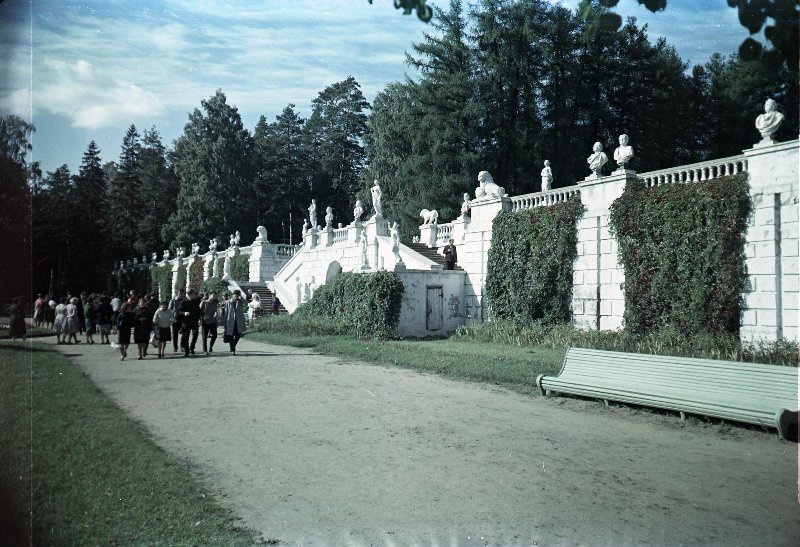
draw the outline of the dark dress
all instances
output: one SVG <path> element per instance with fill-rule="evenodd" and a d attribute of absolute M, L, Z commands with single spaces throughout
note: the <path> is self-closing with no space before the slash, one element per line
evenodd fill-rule
<path fill-rule="evenodd" d="M 118 326 L 118 343 L 121 345 L 129 345 L 131 341 L 131 329 L 135 325 L 136 321 L 134 313 L 130 311 L 126 311 L 124 312 L 119 312 L 122 314 L 121 321 L 121 325 Z"/>
<path fill-rule="evenodd" d="M 10 322 L 9 329 L 9 333 L 12 338 L 20 337 L 24 337 L 26 333 L 26 328 L 23 311 L 21 306 L 17 304 L 11 304 L 8 308 Z"/>
<path fill-rule="evenodd" d="M 152 315 L 148 306 L 143 308 L 137 306 L 133 313 L 135 320 L 134 333 L 133 335 L 135 344 L 149 343 L 149 338 L 152 331 Z"/>

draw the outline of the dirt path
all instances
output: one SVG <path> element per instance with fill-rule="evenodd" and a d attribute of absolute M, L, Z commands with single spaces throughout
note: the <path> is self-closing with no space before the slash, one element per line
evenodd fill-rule
<path fill-rule="evenodd" d="M 779 440 L 777 433 L 682 422 L 672 417 L 618 408 L 609 410 L 593 402 L 527 397 L 490 386 L 450 381 L 430 375 L 336 359 L 297 349 L 243 341 L 236 358 L 225 352 L 208 357 L 131 360 L 124 362 L 107 346 L 60 346 L 99 386 L 151 432 L 157 444 L 184 460 L 246 524 L 272 539 L 291 544 L 369 545 L 446 544 L 470 545 L 587 544 L 647 544 L 800 545 L 800 508 L 797 503 L 797 445 Z"/>

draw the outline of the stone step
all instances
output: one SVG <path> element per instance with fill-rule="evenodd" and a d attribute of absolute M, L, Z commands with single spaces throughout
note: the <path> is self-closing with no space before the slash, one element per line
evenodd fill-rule
<path fill-rule="evenodd" d="M 262 303 L 262 309 L 266 312 L 270 311 L 273 293 L 264 284 L 250 283 L 241 283 L 239 284 L 242 289 L 246 293 L 248 289 L 252 289 L 254 293 L 257 293 Z M 279 307 L 279 314 L 288 313 L 282 303 Z"/>
<path fill-rule="evenodd" d="M 445 266 L 445 260 L 443 256 L 437 252 L 437 248 L 428 248 L 424 243 L 403 242 L 404 245 L 409 248 L 440 265 Z M 462 270 L 464 269 L 457 265 L 453 268 L 456 270 Z"/>

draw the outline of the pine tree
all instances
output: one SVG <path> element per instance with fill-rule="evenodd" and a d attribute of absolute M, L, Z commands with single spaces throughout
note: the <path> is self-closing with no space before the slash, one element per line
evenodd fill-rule
<path fill-rule="evenodd" d="M 174 212 L 179 190 L 177 179 L 168 162 L 167 151 L 156 128 L 144 131 L 139 152 L 138 168 L 140 215 L 134 215 L 133 219 L 136 223 L 136 233 L 133 248 L 137 255 L 149 255 L 155 251 L 161 257 L 161 250 L 165 248 L 165 243 L 161 233 L 163 227 Z"/>
<path fill-rule="evenodd" d="M 110 230 L 111 247 L 113 259 L 125 260 L 134 255 L 134 246 L 138 236 L 138 221 L 142 213 L 142 192 L 140 176 L 141 167 L 140 163 L 141 151 L 140 135 L 135 125 L 130 125 L 123 138 L 119 159 L 108 181 L 108 219 L 107 224 Z"/>

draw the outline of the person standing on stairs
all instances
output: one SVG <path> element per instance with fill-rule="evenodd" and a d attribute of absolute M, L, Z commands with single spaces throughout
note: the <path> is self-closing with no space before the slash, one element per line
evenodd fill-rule
<path fill-rule="evenodd" d="M 446 270 L 453 270 L 457 261 L 457 251 L 453 239 L 450 239 L 448 245 L 446 245 L 444 249 L 445 267 Z"/>

